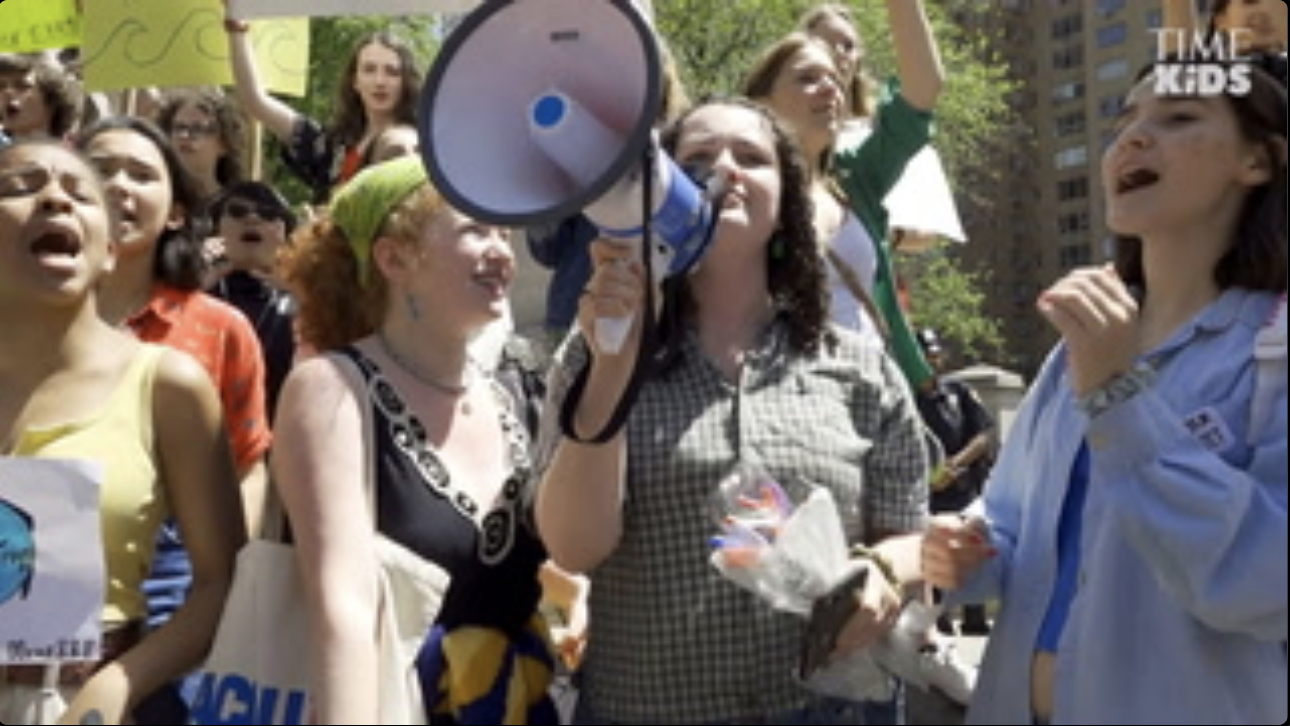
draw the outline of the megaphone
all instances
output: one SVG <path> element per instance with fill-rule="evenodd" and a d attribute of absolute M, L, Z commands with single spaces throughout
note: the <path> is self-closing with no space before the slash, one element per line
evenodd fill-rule
<path fill-rule="evenodd" d="M 607 237 L 630 243 L 649 243 L 649 269 L 655 279 L 685 273 L 696 265 L 710 242 L 715 217 L 711 200 L 716 191 L 699 184 L 658 148 L 654 127 L 661 103 L 662 79 L 660 52 L 652 27 L 630 0 L 488 0 L 467 15 L 447 37 L 426 78 L 419 115 L 420 149 L 429 176 L 449 203 L 470 216 L 492 224 L 521 227 L 545 224 L 582 212 Z M 597 321 L 596 340 L 608 352 L 620 349 L 632 320 Z"/>

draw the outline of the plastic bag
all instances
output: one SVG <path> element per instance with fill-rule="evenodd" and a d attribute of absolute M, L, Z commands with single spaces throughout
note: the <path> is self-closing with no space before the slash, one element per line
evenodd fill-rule
<path fill-rule="evenodd" d="M 779 483 L 758 468 L 745 468 L 721 484 L 714 506 L 719 532 L 712 540 L 711 564 L 729 580 L 757 595 L 777 610 L 809 618 L 815 602 L 870 563 L 851 559 L 836 502 L 828 488 L 805 484 L 806 495 L 796 504 Z M 891 698 L 892 686 L 888 671 L 874 657 L 884 646 L 877 644 L 834 659 L 824 666 L 805 673 L 797 671 L 805 687 L 819 693 L 856 700 Z"/>

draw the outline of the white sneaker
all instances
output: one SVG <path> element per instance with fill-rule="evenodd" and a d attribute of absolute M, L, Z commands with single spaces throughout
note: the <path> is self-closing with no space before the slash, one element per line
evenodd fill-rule
<path fill-rule="evenodd" d="M 918 666 L 924 684 L 931 686 L 961 705 L 968 706 L 975 688 L 977 676 L 977 667 L 960 659 L 957 654 L 956 644 L 949 640 L 935 639 L 920 650 Z"/>

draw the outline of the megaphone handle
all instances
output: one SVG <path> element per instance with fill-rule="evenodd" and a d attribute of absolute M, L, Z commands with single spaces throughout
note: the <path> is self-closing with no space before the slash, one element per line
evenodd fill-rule
<path fill-rule="evenodd" d="M 634 314 L 613 318 L 598 318 L 595 322 L 595 329 L 594 333 L 599 350 L 607 354 L 616 354 L 621 352 L 635 318 Z M 647 269 L 649 278 L 645 284 L 652 285 L 664 278 L 671 262 L 667 245 L 652 244 L 643 239 L 632 241 L 623 241 L 622 244 L 649 244 L 649 265 Z"/>
<path fill-rule="evenodd" d="M 644 292 L 644 308 L 648 313 L 641 321 L 641 331 L 638 344 L 639 354 L 634 362 L 632 374 L 609 419 L 601 431 L 590 437 L 581 437 L 576 431 L 573 421 L 588 379 L 591 368 L 590 358 L 579 370 L 570 385 L 559 413 L 560 428 L 566 437 L 579 442 L 600 444 L 608 441 L 622 429 L 638 396 L 647 371 L 652 350 L 656 344 L 657 324 L 655 317 L 655 280 L 660 278 L 654 276 L 652 254 L 646 247 L 640 247 L 642 262 L 646 264 L 649 277 Z M 646 144 L 643 154 L 644 183 L 642 189 L 642 218 L 645 222 L 643 244 L 652 243 L 652 226 L 649 222 L 653 207 L 652 180 L 652 167 L 655 151 L 652 144 Z M 629 330 L 634 316 L 627 316 L 625 329 Z M 599 338 L 600 323 L 597 319 L 597 330 L 592 332 Z"/>

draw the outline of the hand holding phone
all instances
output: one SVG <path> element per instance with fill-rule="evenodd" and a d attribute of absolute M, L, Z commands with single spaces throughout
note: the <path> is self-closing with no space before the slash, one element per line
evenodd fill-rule
<path fill-rule="evenodd" d="M 856 591 L 865 587 L 870 568 L 866 566 L 858 569 L 836 585 L 828 592 L 814 601 L 799 659 L 798 676 L 806 680 L 816 671 L 826 665 L 837 644 L 838 635 L 859 608 L 859 599 Z"/>

